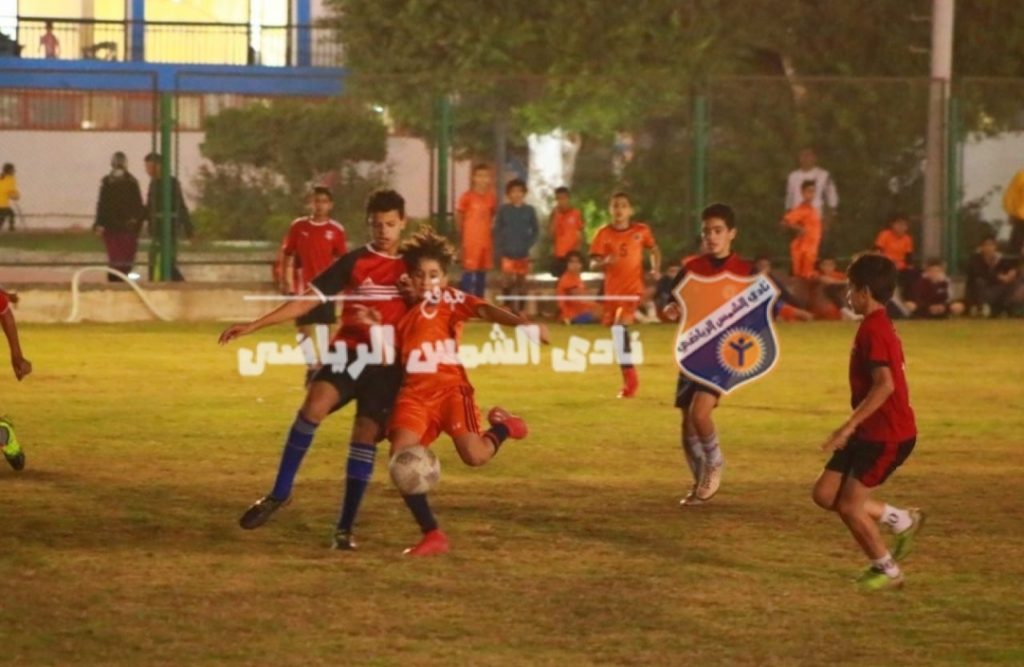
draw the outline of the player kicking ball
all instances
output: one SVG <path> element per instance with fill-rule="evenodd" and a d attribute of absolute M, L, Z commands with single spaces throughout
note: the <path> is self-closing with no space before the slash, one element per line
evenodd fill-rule
<path fill-rule="evenodd" d="M 822 449 L 833 454 L 814 486 L 812 495 L 815 503 L 824 509 L 837 512 L 871 562 L 871 566 L 856 582 L 866 592 L 901 587 L 904 578 L 899 564 L 912 550 L 915 536 L 923 525 L 925 515 L 919 509 L 898 509 L 871 497 L 872 490 L 882 484 L 908 457 L 914 449 L 917 434 L 914 414 L 910 405 L 902 346 L 884 306 L 895 292 L 898 272 L 892 261 L 881 255 L 867 254 L 855 259 L 848 271 L 848 300 L 852 309 L 863 318 L 855 337 L 849 370 L 853 414 L 822 444 Z M 878 528 L 879 522 L 888 527 L 895 536 L 894 549 L 891 553 Z"/>
<path fill-rule="evenodd" d="M 16 323 L 11 307 L 11 303 L 17 300 L 15 296 L 10 296 L 0 289 L 0 326 L 3 330 L 7 340 L 11 355 L 11 361 L 16 379 L 20 381 L 31 373 L 32 367 L 30 362 L 22 355 Z M 15 434 L 13 424 L 8 418 L 0 416 L 0 451 L 10 466 L 17 472 L 25 468 L 25 455 L 19 444 Z"/>
<path fill-rule="evenodd" d="M 524 420 L 499 407 L 492 408 L 487 417 L 490 428 L 483 430 L 474 392 L 464 368 L 453 354 L 431 354 L 431 350 L 455 350 L 462 322 L 473 318 L 508 326 L 526 325 L 525 318 L 470 294 L 448 287 L 446 274 L 455 253 L 445 240 L 428 227 L 403 244 L 401 251 L 411 280 L 415 302 L 397 324 L 395 337 L 405 372 L 403 382 L 395 403 L 389 429 L 392 456 L 405 449 L 419 445 L 428 446 L 443 432 L 452 438 L 460 458 L 469 466 L 481 466 L 494 457 L 507 439 L 517 440 L 527 437 L 528 429 Z M 440 530 L 429 505 L 427 493 L 402 496 L 422 531 L 422 539 L 403 553 L 410 556 L 426 556 L 446 553 L 449 549 L 448 537 Z M 539 324 L 540 342 L 547 343 L 547 329 Z M 375 317 L 372 309 L 366 308 L 365 313 L 372 321 Z"/>

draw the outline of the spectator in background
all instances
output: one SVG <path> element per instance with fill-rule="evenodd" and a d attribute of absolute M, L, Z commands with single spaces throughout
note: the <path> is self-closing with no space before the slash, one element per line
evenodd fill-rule
<path fill-rule="evenodd" d="M 972 314 L 995 317 L 1005 313 L 1015 314 L 1024 302 L 1024 288 L 1022 284 L 1019 261 L 1004 257 L 999 253 L 995 238 L 988 235 L 980 244 L 970 259 L 967 267 L 966 306 Z"/>
<path fill-rule="evenodd" d="M 15 176 L 15 168 L 13 164 L 9 163 L 5 163 L 0 172 L 0 229 L 1 231 L 6 220 L 9 224 L 9 228 L 12 233 L 15 229 L 16 217 L 12 202 L 16 200 L 20 199 L 20 194 Z"/>
<path fill-rule="evenodd" d="M 471 176 L 471 189 L 461 195 L 456 206 L 455 219 L 457 232 L 460 238 L 460 256 L 463 273 L 460 282 L 460 289 L 465 292 L 482 298 L 486 287 L 486 275 L 493 265 L 493 247 L 492 228 L 497 206 L 497 199 L 493 186 L 493 175 L 489 166 L 485 164 L 477 164 L 473 168 Z"/>
<path fill-rule="evenodd" d="M 567 299 L 563 298 L 558 299 L 559 320 L 566 324 L 588 324 L 596 322 L 596 317 L 594 311 L 594 302 L 583 300 L 578 297 L 586 296 L 586 289 L 581 275 L 584 267 L 583 255 L 576 249 L 568 253 L 565 258 L 565 269 L 559 278 L 556 288 L 556 296 L 561 297 L 572 297 Z"/>
<path fill-rule="evenodd" d="M 506 193 L 508 201 L 499 208 L 495 219 L 494 233 L 501 256 L 502 289 L 504 296 L 525 296 L 527 277 L 530 271 L 530 252 L 539 235 L 539 224 L 535 209 L 524 201 L 527 191 L 526 183 L 520 179 L 514 179 L 506 185 Z M 523 312 L 524 302 L 520 299 L 512 299 L 507 304 L 513 312 L 519 314 Z"/>
<path fill-rule="evenodd" d="M 162 159 L 159 153 L 148 153 L 144 159 L 145 170 L 150 178 L 145 205 L 148 233 L 155 249 L 162 241 Z M 178 235 L 182 232 L 189 240 L 193 237 L 194 231 L 188 209 L 178 180 L 173 174 L 170 178 L 171 186 L 171 221 L 172 249 L 176 248 Z M 172 281 L 185 281 L 176 263 L 176 254 L 172 255 L 175 260 L 171 270 Z M 150 262 L 150 279 L 155 279 L 156 262 Z"/>
<path fill-rule="evenodd" d="M 933 257 L 927 261 L 920 276 L 914 284 L 910 292 L 908 305 L 914 318 L 925 319 L 944 319 L 952 315 L 958 315 L 963 312 L 964 306 L 961 302 L 952 302 L 950 284 L 943 261 Z"/>
<path fill-rule="evenodd" d="M 60 43 L 53 31 L 53 21 L 46 21 L 44 34 L 40 37 L 39 44 L 39 49 L 45 59 L 58 59 L 60 56 Z"/>
<path fill-rule="evenodd" d="M 808 280 L 813 277 L 820 247 L 822 228 L 821 216 L 813 204 L 816 194 L 816 185 L 814 180 L 805 180 L 801 186 L 801 199 L 799 204 L 786 212 L 781 221 L 783 227 L 794 233 L 794 237 L 790 243 L 791 273 L 796 278 Z"/>
<path fill-rule="evenodd" d="M 570 192 L 567 187 L 562 186 L 555 189 L 555 196 L 556 204 L 550 215 L 550 229 L 554 245 L 553 258 L 551 272 L 556 278 L 560 277 L 565 270 L 569 253 L 580 250 L 582 244 L 585 240 L 584 235 L 584 221 L 580 210 L 572 206 Z"/>
<path fill-rule="evenodd" d="M 769 257 L 761 255 L 754 259 L 754 265 L 756 272 L 769 278 L 775 285 L 779 292 L 775 313 L 776 318 L 783 321 L 810 321 L 814 319 L 813 313 L 800 307 L 796 298 L 787 288 L 784 280 L 779 276 L 774 275 L 772 262 Z"/>
<path fill-rule="evenodd" d="M 1008 249 L 1011 254 L 1021 257 L 1024 252 L 1024 168 L 1016 173 L 1004 192 L 1003 203 L 1004 209 L 1008 217 L 1008 221 L 1011 226 L 1011 232 Z"/>
<path fill-rule="evenodd" d="M 131 272 L 137 250 L 139 233 L 146 214 L 138 182 L 134 176 L 127 170 L 125 153 L 118 151 L 111 157 L 111 172 L 102 178 L 95 222 L 93 228 L 103 239 L 108 257 L 108 266 L 127 275 Z M 120 279 L 112 275 L 108 275 L 108 281 L 113 282 Z"/>
<path fill-rule="evenodd" d="M 796 207 L 802 200 L 801 190 L 804 182 L 809 180 L 814 181 L 816 187 L 815 196 L 812 203 L 822 220 L 822 237 L 826 234 L 828 227 L 834 220 L 839 201 L 835 184 L 829 172 L 817 165 L 817 156 L 812 148 L 805 147 L 798 154 L 799 168 L 791 172 L 788 176 L 785 204 L 785 210 L 790 210 Z"/>
<path fill-rule="evenodd" d="M 839 270 L 835 259 L 830 257 L 823 257 L 818 264 L 818 268 L 813 277 L 811 293 L 809 300 L 809 309 L 817 319 L 827 320 L 852 319 L 853 312 L 849 308 L 846 297 L 847 287 L 847 277 L 845 273 Z"/>
<path fill-rule="evenodd" d="M 914 242 L 909 232 L 909 219 L 905 214 L 897 213 L 890 216 L 886 228 L 879 232 L 874 241 L 874 247 L 878 252 L 892 261 L 895 265 L 899 273 L 898 285 L 901 297 L 905 298 L 920 274 L 913 265 Z"/>

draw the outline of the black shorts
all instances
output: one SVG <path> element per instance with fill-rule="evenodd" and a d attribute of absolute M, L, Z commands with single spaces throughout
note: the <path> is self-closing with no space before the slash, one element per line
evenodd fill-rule
<path fill-rule="evenodd" d="M 913 450 L 916 442 L 916 437 L 900 442 L 885 443 L 863 440 L 855 436 L 850 438 L 845 447 L 835 451 L 830 459 L 826 464 L 825 469 L 853 477 L 869 488 L 882 484 L 909 456 Z"/>
<path fill-rule="evenodd" d="M 300 326 L 320 324 L 333 324 L 337 321 L 336 310 L 336 303 L 332 300 L 317 306 L 302 316 L 296 319 L 296 325 Z"/>
<path fill-rule="evenodd" d="M 353 400 L 357 401 L 356 416 L 370 418 L 380 425 L 383 431 L 386 427 L 402 381 L 402 368 L 398 365 L 371 365 L 366 366 L 354 380 L 347 370 L 335 372 L 332 365 L 325 365 L 318 370 L 311 381 L 326 381 L 336 388 L 341 398 L 331 412 L 342 408 Z"/>
<path fill-rule="evenodd" d="M 680 372 L 677 382 L 675 402 L 675 407 L 682 409 L 688 408 L 692 402 L 695 392 L 701 392 L 709 394 L 713 396 L 717 399 L 722 395 L 716 391 L 690 379 Z"/>

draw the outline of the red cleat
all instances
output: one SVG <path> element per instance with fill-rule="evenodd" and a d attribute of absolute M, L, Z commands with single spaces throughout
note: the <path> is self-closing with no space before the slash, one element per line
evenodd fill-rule
<path fill-rule="evenodd" d="M 405 550 L 403 554 L 407 556 L 420 557 L 445 554 L 449 551 L 449 542 L 447 536 L 439 529 L 435 529 L 424 534 L 421 540 L 416 545 Z"/>
<path fill-rule="evenodd" d="M 488 421 L 492 427 L 497 424 L 504 424 L 508 429 L 510 439 L 524 439 L 528 434 L 528 426 L 523 418 L 513 415 L 501 407 L 495 406 L 489 412 L 487 416 Z"/>
<path fill-rule="evenodd" d="M 631 398 L 635 396 L 639 387 L 638 375 L 634 367 L 631 367 L 622 369 L 623 379 L 623 386 L 617 396 L 619 398 Z"/>

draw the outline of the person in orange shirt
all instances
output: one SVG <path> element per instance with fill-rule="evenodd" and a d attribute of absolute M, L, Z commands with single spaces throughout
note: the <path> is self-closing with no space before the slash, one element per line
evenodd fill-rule
<path fill-rule="evenodd" d="M 419 299 L 397 323 L 395 339 L 405 371 L 403 382 L 394 406 L 388 429 L 392 456 L 404 449 L 416 446 L 428 446 L 443 432 L 451 437 L 461 459 L 469 466 L 481 466 L 496 455 L 506 439 L 526 438 L 528 427 L 524 420 L 499 407 L 492 408 L 487 416 L 490 428 L 483 430 L 473 388 L 459 359 L 444 348 L 453 341 L 456 346 L 462 322 L 475 318 L 508 326 L 526 325 L 527 319 L 477 297 L 447 286 L 447 271 L 454 254 L 446 240 L 431 229 L 426 228 L 407 241 L 401 249 L 415 297 Z M 425 556 L 444 553 L 449 549 L 448 539 L 438 527 L 425 494 L 402 496 L 423 532 L 422 541 L 404 552 L 411 556 Z M 547 330 L 539 324 L 539 341 L 547 343 Z"/>
<path fill-rule="evenodd" d="M 894 263 L 899 273 L 898 287 L 900 295 L 904 297 L 908 296 L 911 288 L 919 275 L 913 264 L 914 241 L 909 232 L 909 219 L 904 213 L 897 213 L 890 216 L 886 226 L 876 237 L 874 244 L 875 249 Z"/>
<path fill-rule="evenodd" d="M 550 218 L 551 232 L 554 244 L 553 258 L 551 272 L 556 278 L 560 277 L 566 269 L 569 253 L 579 250 L 584 239 L 584 220 L 581 211 L 571 205 L 571 196 L 569 188 L 562 186 L 555 189 L 556 207 L 552 210 Z"/>
<path fill-rule="evenodd" d="M 644 294 L 644 249 L 648 250 L 651 257 L 651 274 L 657 282 L 661 263 L 661 254 L 650 228 L 647 224 L 632 221 L 633 209 L 629 194 L 617 191 L 611 198 L 610 207 L 612 222 L 601 227 L 592 240 L 589 250 L 593 267 L 603 269 L 605 274 L 602 325 L 607 326 L 621 325 L 627 327 L 634 323 L 636 311 Z M 631 364 L 620 364 L 624 382 L 618 397 L 627 398 L 635 396 L 639 384 L 635 367 Z M 629 352 L 629 330 L 624 331 L 627 352 Z"/>
<path fill-rule="evenodd" d="M 593 312 L 593 302 L 580 299 L 587 292 L 581 275 L 584 266 L 582 253 L 574 250 L 567 254 L 565 258 L 566 264 L 565 270 L 559 278 L 556 288 L 556 296 L 561 297 L 572 297 L 558 300 L 559 318 L 564 324 L 589 324 L 595 322 L 596 318 Z"/>
<path fill-rule="evenodd" d="M 497 198 L 493 188 L 493 177 L 490 167 L 485 164 L 478 164 L 473 167 L 471 178 L 471 188 L 460 197 L 457 204 L 455 216 L 457 232 L 461 240 L 461 260 L 463 272 L 460 285 L 462 291 L 479 297 L 483 297 L 486 284 L 486 274 L 493 266 L 493 248 L 492 227 L 497 208 Z"/>
<path fill-rule="evenodd" d="M 820 245 L 822 224 L 820 215 L 813 204 L 816 192 L 816 184 L 812 179 L 802 182 L 801 191 L 802 201 L 783 216 L 781 223 L 784 227 L 794 232 L 795 236 L 790 244 L 791 272 L 794 277 L 808 279 L 813 277 Z"/>
<path fill-rule="evenodd" d="M 847 275 L 838 269 L 835 259 L 828 257 L 823 257 L 819 262 L 817 271 L 813 274 L 813 284 L 810 302 L 810 308 L 817 319 L 832 320 L 844 319 L 844 308 L 848 311 L 845 317 L 849 317 L 852 312 L 848 310 L 846 300 Z"/>

